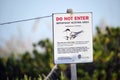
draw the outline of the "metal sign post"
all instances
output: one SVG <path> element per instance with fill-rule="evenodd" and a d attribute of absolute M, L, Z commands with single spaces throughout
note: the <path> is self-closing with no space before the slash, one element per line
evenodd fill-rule
<path fill-rule="evenodd" d="M 76 65 L 75 63 L 71 64 L 70 63 L 71 71 L 71 80 L 77 80 L 77 76 Z M 73 14 L 73 10 L 71 9 L 67 9 L 67 13 Z"/>
<path fill-rule="evenodd" d="M 74 63 L 75 64 L 70 64 L 71 68 L 71 80 L 77 80 L 77 75 L 76 68 L 76 64 Z"/>

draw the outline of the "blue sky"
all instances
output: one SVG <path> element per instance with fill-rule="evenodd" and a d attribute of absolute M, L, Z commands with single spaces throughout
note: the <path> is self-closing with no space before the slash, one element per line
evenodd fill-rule
<path fill-rule="evenodd" d="M 95 26 L 99 25 L 101 20 L 105 20 L 106 23 L 111 26 L 120 26 L 120 5 L 120 0 L 0 0 L 0 23 L 2 23 L 12 21 L 37 17 L 44 16 L 52 15 L 52 13 L 65 13 L 68 8 L 72 8 L 74 12 L 93 12 L 93 32 L 95 32 Z M 4 25 L 0 25 L 0 44 L 4 44 L 4 40 L 9 40 L 11 36 L 15 36 L 20 38 L 22 41 L 32 39 L 33 42 L 37 41 L 44 38 L 52 38 L 52 17 L 48 17 L 50 18 L 41 19 L 37 21 L 33 20 L 33 21 L 22 22 L 18 23 Z M 36 24 L 37 26 L 35 30 L 34 32 L 33 29 Z M 37 24 L 34 23 L 38 22 L 37 23 Z"/>

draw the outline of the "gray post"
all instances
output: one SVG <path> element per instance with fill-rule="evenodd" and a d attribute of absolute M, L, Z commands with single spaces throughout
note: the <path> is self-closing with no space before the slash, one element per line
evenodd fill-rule
<path fill-rule="evenodd" d="M 77 75 L 76 68 L 76 64 L 70 64 L 71 68 L 71 80 L 77 80 Z"/>
<path fill-rule="evenodd" d="M 77 75 L 76 68 L 76 64 L 70 64 L 71 68 L 71 80 L 77 80 Z M 69 13 L 73 14 L 73 10 L 71 9 L 67 9 L 67 13 Z"/>

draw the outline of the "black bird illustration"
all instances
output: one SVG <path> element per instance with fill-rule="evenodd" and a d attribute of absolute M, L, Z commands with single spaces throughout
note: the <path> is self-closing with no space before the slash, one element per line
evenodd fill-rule
<path fill-rule="evenodd" d="M 67 32 L 69 35 L 64 37 L 66 37 L 66 40 L 71 39 L 69 40 L 74 39 L 79 35 L 77 34 L 79 34 L 83 32 L 83 30 L 77 32 L 73 32 L 69 30 L 71 29 L 67 29 L 63 32 Z"/>

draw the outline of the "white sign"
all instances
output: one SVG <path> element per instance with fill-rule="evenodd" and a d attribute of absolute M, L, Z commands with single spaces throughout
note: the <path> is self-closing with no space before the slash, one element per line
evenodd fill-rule
<path fill-rule="evenodd" d="M 53 14 L 53 32 L 54 38 L 53 36 L 54 42 L 54 62 L 55 64 L 72 63 L 83 63 L 92 62 L 93 60 L 93 50 L 92 33 L 92 13 L 90 12 L 83 12 L 79 13 L 75 13 L 71 14 L 69 13 L 57 14 Z"/>

